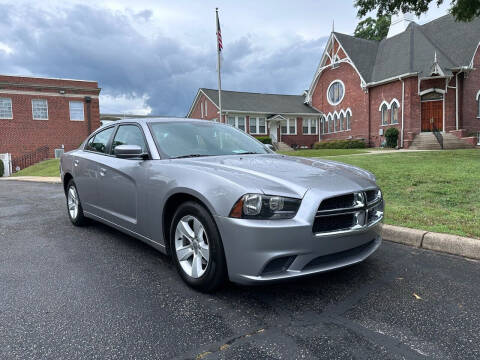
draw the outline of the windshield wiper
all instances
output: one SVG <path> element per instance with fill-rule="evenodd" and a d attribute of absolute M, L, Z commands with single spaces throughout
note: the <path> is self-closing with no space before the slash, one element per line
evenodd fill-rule
<path fill-rule="evenodd" d="M 211 156 L 213 155 L 196 154 L 186 154 L 188 155 L 183 155 L 170 158 L 172 159 L 189 158 L 198 157 Z"/>
<path fill-rule="evenodd" d="M 254 154 L 261 154 L 257 152 L 242 152 L 240 153 L 236 153 L 232 155 L 239 155 Z"/>

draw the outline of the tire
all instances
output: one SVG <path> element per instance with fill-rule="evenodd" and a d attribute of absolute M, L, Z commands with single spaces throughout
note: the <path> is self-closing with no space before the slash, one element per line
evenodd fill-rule
<path fill-rule="evenodd" d="M 191 287 L 203 292 L 212 292 L 216 290 L 226 282 L 227 276 L 227 270 L 223 246 L 219 232 L 213 219 L 209 212 L 200 204 L 192 201 L 188 201 L 180 205 L 177 209 L 173 217 L 170 229 L 170 246 L 172 257 L 179 273 L 183 280 Z M 208 252 L 208 259 L 205 257 Z"/>
<path fill-rule="evenodd" d="M 83 210 L 76 186 L 72 178 L 67 185 L 66 191 L 67 213 L 69 218 L 73 225 L 78 226 L 82 226 L 87 223 L 87 219 L 84 215 Z M 76 207 L 74 210 L 74 205 Z M 73 199 L 76 197 L 76 200 Z"/>

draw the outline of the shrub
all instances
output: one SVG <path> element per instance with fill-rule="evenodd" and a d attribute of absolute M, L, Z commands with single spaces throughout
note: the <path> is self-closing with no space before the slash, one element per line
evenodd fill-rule
<path fill-rule="evenodd" d="M 398 129 L 394 127 L 391 127 L 387 129 L 385 133 L 386 142 L 386 146 L 390 148 L 396 148 L 398 144 L 398 137 L 399 133 Z"/>
<path fill-rule="evenodd" d="M 357 139 L 355 140 L 333 140 L 320 142 L 316 142 L 313 146 L 314 149 L 343 149 L 362 148 L 366 148 L 366 145 L 363 139 Z"/>
<path fill-rule="evenodd" d="M 256 139 L 265 144 L 272 144 L 272 141 L 270 137 L 266 136 L 260 136 L 256 137 Z"/>
<path fill-rule="evenodd" d="M 0 158 L 0 177 L 2 177 L 4 173 L 4 164 L 2 160 Z"/>

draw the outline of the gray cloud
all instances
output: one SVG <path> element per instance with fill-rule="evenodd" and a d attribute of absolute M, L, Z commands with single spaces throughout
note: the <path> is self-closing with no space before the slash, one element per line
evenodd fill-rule
<path fill-rule="evenodd" d="M 0 50 L 0 72 L 97 80 L 102 88 L 102 93 L 114 96 L 141 97 L 146 95 L 148 104 L 154 114 L 183 116 L 187 111 L 198 87 L 216 87 L 216 56 L 214 43 L 206 47 L 194 46 L 194 39 L 190 42 L 175 36 L 175 31 L 170 35 L 159 32 L 150 37 L 138 29 L 142 26 L 153 26 L 153 12 L 148 9 L 139 12 L 114 10 L 105 8 L 82 5 L 74 5 L 68 8 L 46 9 L 24 5 L 0 4 L 2 42 L 14 51 L 10 53 Z M 321 55 L 326 39 L 306 40 L 294 36 L 271 53 L 265 53 L 261 46 L 255 44 L 250 35 L 246 34 L 238 40 L 224 43 L 223 83 L 225 89 L 264 92 L 297 93 L 308 87 Z"/>

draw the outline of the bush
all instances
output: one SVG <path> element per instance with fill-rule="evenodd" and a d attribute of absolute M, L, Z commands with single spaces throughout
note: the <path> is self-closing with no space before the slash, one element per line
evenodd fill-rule
<path fill-rule="evenodd" d="M 390 148 L 396 148 L 398 144 L 398 137 L 399 133 L 398 129 L 394 127 L 391 127 L 387 129 L 385 133 L 386 142 L 386 146 Z"/>
<path fill-rule="evenodd" d="M 265 144 L 272 144 L 272 141 L 270 137 L 266 136 L 258 136 L 260 137 L 256 137 L 256 139 Z"/>
<path fill-rule="evenodd" d="M 2 160 L 0 158 L 0 177 L 2 177 L 4 173 L 4 164 Z"/>
<path fill-rule="evenodd" d="M 365 140 L 359 139 L 355 140 L 335 140 L 319 142 L 316 142 L 313 147 L 315 149 L 345 149 L 362 148 L 366 148 L 366 145 L 364 141 Z"/>

